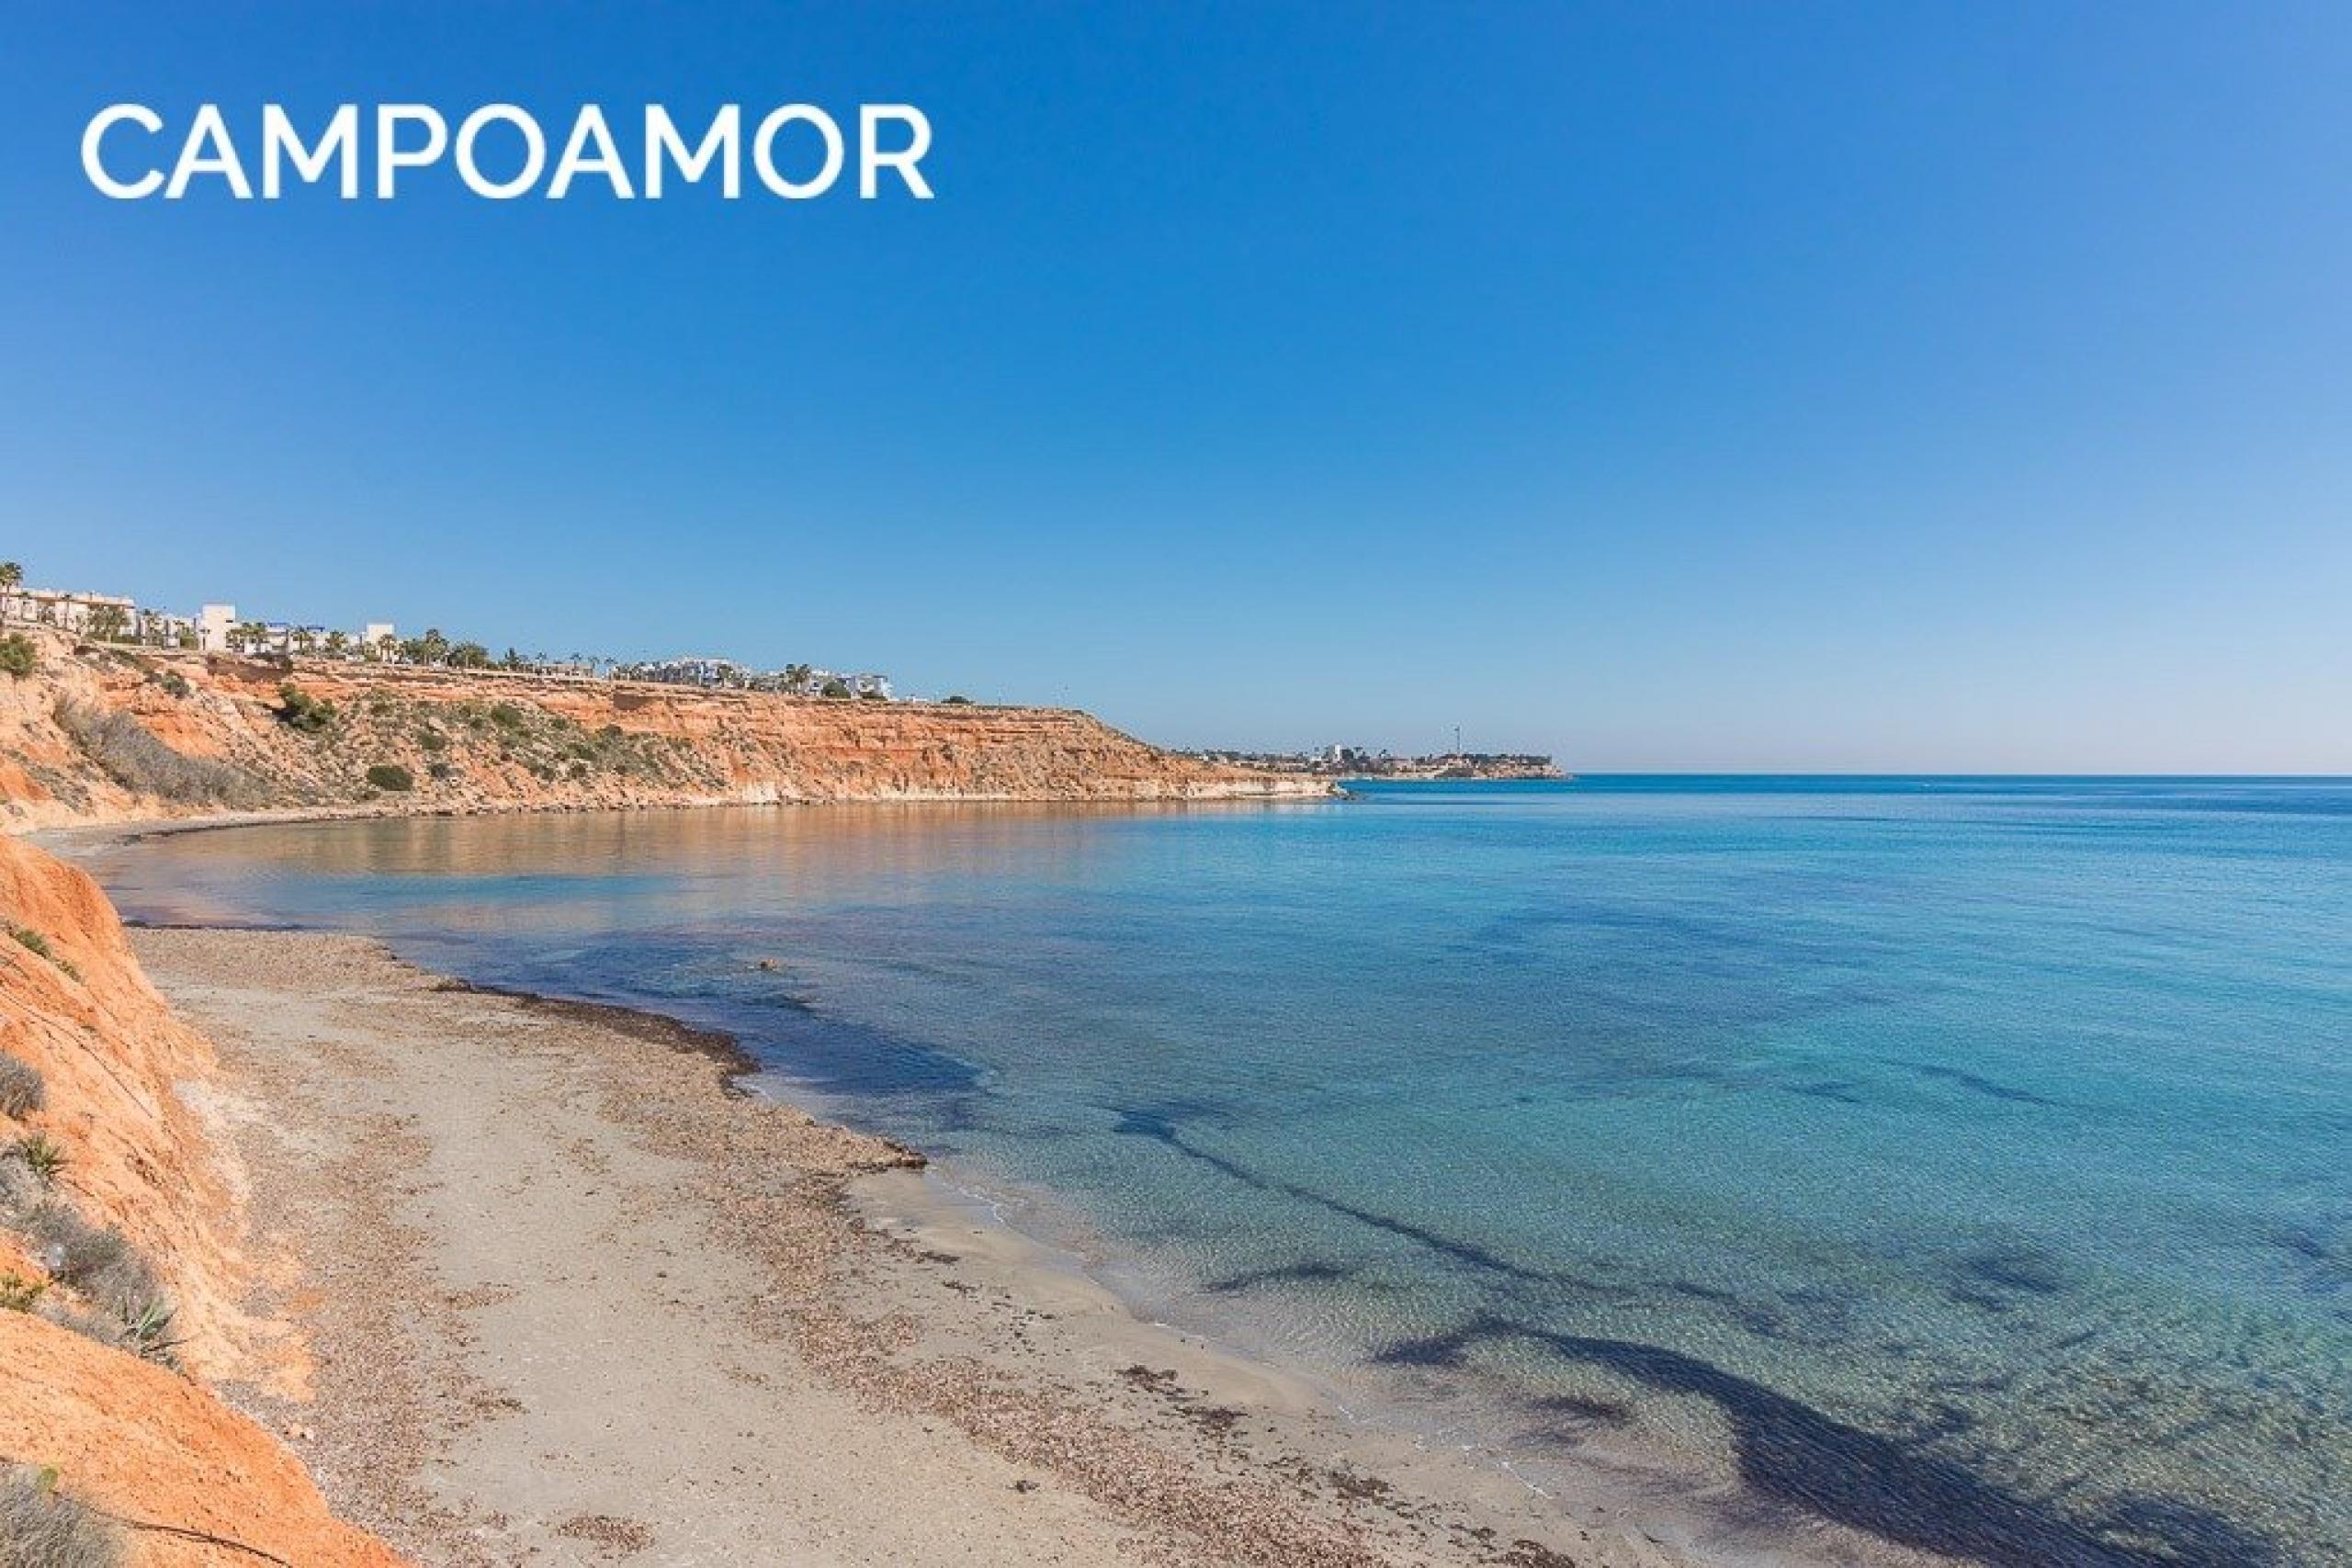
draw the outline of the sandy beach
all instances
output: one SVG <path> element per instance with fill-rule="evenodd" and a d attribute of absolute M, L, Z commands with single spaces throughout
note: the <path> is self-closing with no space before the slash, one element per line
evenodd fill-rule
<path fill-rule="evenodd" d="M 300 1455 L 338 1512 L 427 1563 L 1492 1563 L 1609 1568 L 1677 1561 L 1632 1522 L 1613 1526 L 1603 1505 L 1536 1496 L 1508 1475 L 1338 1413 L 1311 1385 L 1135 1318 L 1101 1288 L 949 1201 L 912 1154 L 734 1088 L 742 1062 L 725 1040 L 640 1015 L 475 991 L 410 967 L 362 938 L 305 933 L 147 929 L 134 934 L 139 957 L 164 995 L 218 1043 L 223 1073 L 207 1109 L 243 1173 L 266 1309 L 290 1318 L 309 1347 L 301 1399 L 254 1385 L 229 1392 Z"/>

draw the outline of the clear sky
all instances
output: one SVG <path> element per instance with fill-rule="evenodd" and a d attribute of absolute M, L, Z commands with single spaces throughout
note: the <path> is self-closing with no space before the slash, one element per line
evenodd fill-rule
<path fill-rule="evenodd" d="M 1173 744 L 1472 746 L 1549 750 L 1576 769 L 2352 770 L 2352 7 L 2338 4 L 1237 5 L 480 5 L 19 6 L 0 45 L 0 548 L 42 582 L 339 624 L 382 618 L 552 653 L 703 651 L 888 671 L 914 691 L 1079 704 Z M 560 133 L 582 101 L 699 118 L 719 103 L 910 101 L 932 118 L 933 201 L 663 199 L 481 202 L 442 169 L 383 205 L 303 188 L 279 203 L 106 201 L 83 178 L 77 144 L 92 112 L 130 98 L 181 126 L 210 99 L 254 148 L 266 100 L 315 123 L 338 101 L 520 102 Z"/>

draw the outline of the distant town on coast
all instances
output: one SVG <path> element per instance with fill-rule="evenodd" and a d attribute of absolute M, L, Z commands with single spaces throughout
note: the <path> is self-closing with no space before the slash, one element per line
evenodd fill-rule
<path fill-rule="evenodd" d="M 26 586 L 21 563 L 0 560 L 0 623 L 43 627 L 98 643 L 258 658 L 306 658 L 457 671 L 497 671 L 571 680 L 635 682 L 839 700 L 902 701 L 887 674 L 847 672 L 799 662 L 764 671 L 719 656 L 680 656 L 629 662 L 578 651 L 559 657 L 508 649 L 495 655 L 484 642 L 452 639 L 437 627 L 404 639 L 392 622 L 367 622 L 355 630 L 313 624 L 242 617 L 233 603 L 206 604 L 193 616 L 141 604 L 132 596 Z M 1182 752 L 1203 761 L 1323 779 L 1452 780 L 1566 778 L 1551 755 L 1534 753 L 1468 751 L 1457 745 L 1449 751 L 1406 755 L 1341 743 L 1292 752 L 1204 749 Z M 971 699 L 950 694 L 938 701 L 961 706 Z"/>
<path fill-rule="evenodd" d="M 1188 753 L 1211 762 L 1334 779 L 1437 780 L 1505 779 L 1561 780 L 1568 777 L 1549 754 L 1465 751 L 1459 747 L 1442 753 L 1407 755 L 1338 744 L 1297 753 L 1207 750 Z"/>
<path fill-rule="evenodd" d="M 21 563 L 0 560 L 0 621 L 45 626 L 96 641 L 167 649 L 259 656 L 306 657 L 465 670 L 488 670 L 585 679 L 614 679 L 845 699 L 894 700 L 891 681 L 882 673 L 840 671 L 800 662 L 764 671 L 722 658 L 687 655 L 629 662 L 577 651 L 559 657 L 508 649 L 497 655 L 481 642 L 452 639 L 436 627 L 404 639 L 391 622 L 368 622 L 355 630 L 311 624 L 242 617 L 233 603 L 206 604 L 193 616 L 142 605 L 130 596 L 25 587 Z"/>

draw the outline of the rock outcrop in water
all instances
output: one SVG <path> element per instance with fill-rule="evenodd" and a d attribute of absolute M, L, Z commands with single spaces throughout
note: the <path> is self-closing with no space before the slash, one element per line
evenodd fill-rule
<path fill-rule="evenodd" d="M 828 700 L 636 683 L 313 660 L 287 661 L 96 647 L 47 636 L 33 675 L 0 679 L 0 827 L 35 827 L 241 811 L 456 812 L 742 803 L 966 799 L 1155 801 L 1308 797 L 1330 793 L 1329 784 L 1170 754 L 1074 710 Z"/>

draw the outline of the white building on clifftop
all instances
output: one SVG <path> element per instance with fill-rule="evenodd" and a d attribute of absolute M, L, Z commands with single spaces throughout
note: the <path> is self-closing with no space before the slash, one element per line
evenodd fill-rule
<path fill-rule="evenodd" d="M 5 617 L 80 635 L 91 628 L 93 620 L 110 609 L 119 616 L 119 635 L 127 635 L 137 625 L 138 610 L 135 601 L 120 596 L 53 590 L 18 588 L 6 593 Z"/>

